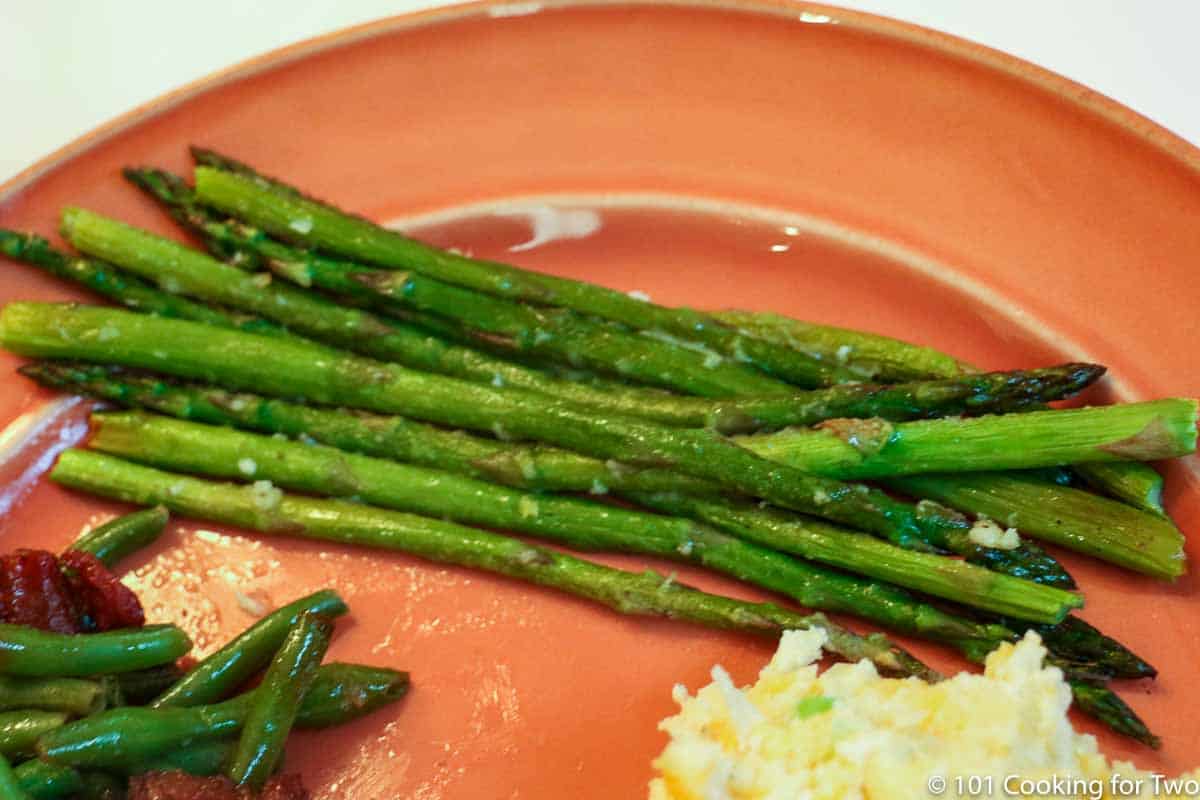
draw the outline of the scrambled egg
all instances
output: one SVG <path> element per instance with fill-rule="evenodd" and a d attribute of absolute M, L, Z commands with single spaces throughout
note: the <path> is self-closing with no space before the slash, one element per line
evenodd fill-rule
<path fill-rule="evenodd" d="M 985 675 L 963 673 L 938 684 L 880 677 L 871 663 L 836 664 L 819 675 L 817 665 L 825 635 L 816 630 L 788 632 L 755 685 L 739 690 L 719 665 L 712 670 L 713 682 L 691 697 L 682 685 L 674 689 L 682 711 L 659 725 L 672 739 L 654 764 L 659 775 L 650 785 L 650 800 L 826 800 L 995 797 L 1039 797 L 1098 798 L 1195 796 L 1200 790 L 1200 772 L 1174 779 L 1143 773 L 1124 761 L 1111 764 L 1098 750 L 1095 738 L 1075 732 L 1066 715 L 1072 696 L 1059 668 L 1043 667 L 1045 650 L 1034 632 L 1015 645 L 1003 645 L 988 657 Z"/>

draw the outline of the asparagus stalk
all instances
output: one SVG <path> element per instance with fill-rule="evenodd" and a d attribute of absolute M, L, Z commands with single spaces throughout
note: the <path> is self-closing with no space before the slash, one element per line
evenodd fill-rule
<path fill-rule="evenodd" d="M 979 662 L 1001 641 L 1007 638 L 1000 631 L 1023 632 L 1032 628 L 1038 631 L 1053 655 L 1054 662 L 1070 676 L 1094 681 L 1111 677 L 1147 677 L 1155 674 L 1153 668 L 1122 645 L 1075 617 L 1069 616 L 1055 625 L 1034 625 L 1022 620 L 1000 619 L 1001 627 L 992 629 L 991 638 L 962 639 L 954 643 L 967 657 Z M 820 528 L 804 518 L 720 497 L 692 497 L 669 494 L 658 494 L 639 497 L 645 505 L 667 513 L 686 515 L 783 551 L 797 553 L 819 545 L 814 536 Z"/>
<path fill-rule="evenodd" d="M 266 315 L 300 332 L 382 358 L 489 383 L 505 383 L 571 399 L 602 409 L 680 425 L 710 425 L 724 431 L 800 424 L 843 412 L 852 415 L 869 411 L 897 417 L 1023 406 L 1040 398 L 1057 398 L 1078 392 L 1100 375 L 1099 367 L 1071 365 L 1019 374 L 996 374 L 963 381 L 895 387 L 846 387 L 796 396 L 713 401 L 608 387 L 603 390 L 557 379 L 464 348 L 447 345 L 423 334 L 416 335 L 425 356 L 412 358 L 413 330 L 355 310 L 343 308 L 288 286 L 261 286 L 255 277 L 223 265 L 171 241 L 152 236 L 77 209 L 63 215 L 68 235 L 77 246 L 121 263 L 134 271 L 204 298 Z M 655 370 L 679 373 L 670 363 L 658 362 Z M 629 348 L 621 346 L 616 352 L 627 353 Z"/>
<path fill-rule="evenodd" d="M 198 161 L 217 169 L 198 168 L 196 180 L 202 200 L 241 216 L 278 234 L 336 251 L 341 243 L 345 254 L 371 261 L 371 252 L 396 259 L 402 265 L 413 258 L 427 266 L 414 270 L 477 290 L 498 281 L 502 288 L 514 286 L 509 270 L 499 265 L 476 263 L 425 247 L 359 219 L 347 217 L 331 207 L 310 200 L 283 184 L 257 175 L 248 167 L 209 151 L 194 151 Z M 743 337 L 737 323 L 725 328 L 715 316 L 698 322 L 693 312 L 679 311 L 675 319 L 683 323 L 682 336 L 715 336 L 733 348 L 721 350 L 727 354 L 765 356 L 760 350 L 767 345 L 778 349 L 772 352 L 797 353 L 796 342 L 823 343 L 826 350 L 807 353 L 815 364 L 832 365 L 847 362 L 819 380 L 840 380 L 846 376 L 909 379 L 920 375 L 953 376 L 972 368 L 929 348 L 919 348 L 884 337 L 821 326 L 808 326 L 807 333 L 794 323 L 787 328 L 789 342 L 765 334 L 765 330 L 792 321 L 780 318 L 759 326 L 753 335 Z M 1082 465 L 1078 472 L 1109 493 L 1142 509 L 1161 512 L 1161 478 L 1149 467 L 1132 462 L 1102 466 Z M 568 285 L 598 300 L 602 294 L 637 316 L 638 309 L 619 294 L 597 287 L 516 271 L 519 275 L 545 279 L 550 286 Z M 561 302 L 561 298 L 523 294 L 515 292 L 526 299 Z M 619 314 L 610 317 L 638 327 L 639 323 Z M 654 307 L 661 317 L 670 317 L 673 310 Z M 658 327 L 672 331 L 671 324 L 660 318 Z M 866 356 L 851 360 L 847 357 L 856 350 Z M 313 235 L 312 227 L 318 220 L 325 224 Z M 297 238 L 296 226 L 308 233 Z M 784 372 L 782 376 L 795 379 L 799 376 Z M 376 237 L 364 236 L 363 231 L 374 232 Z M 604 315 L 591 306 L 589 313 Z"/>
<path fill-rule="evenodd" d="M 1168 519 L 1078 489 L 1049 483 L 1017 473 L 973 473 L 920 475 L 887 479 L 885 485 L 905 494 L 932 499 L 965 512 L 988 517 L 1027 534 L 1157 578 L 1172 580 L 1184 574 L 1186 567 L 1185 538 Z"/>
<path fill-rule="evenodd" d="M 270 437 L 141 414 L 95 414 L 96 429 L 89 445 L 100 451 L 167 470 L 243 480 L 264 479 L 282 487 L 312 494 L 353 497 L 374 505 L 438 518 L 544 536 L 580 549 L 637 552 L 696 562 L 790 596 L 806 607 L 859 614 L 902 631 L 945 640 L 996 635 L 984 626 L 970 626 L 898 592 L 817 568 L 685 520 L 617 508 L 574 498 L 539 495 L 500 487 L 447 472 L 346 453 L 329 447 L 276 440 Z M 963 604 L 1002 613 L 1025 596 L 1028 583 L 932 555 L 902 550 L 877 539 L 833 526 L 812 523 L 808 533 L 817 543 L 797 555 Z"/>
<path fill-rule="evenodd" d="M 477 262 L 433 249 L 312 200 L 276 180 L 264 178 L 245 165 L 210 151 L 193 149 L 193 154 L 202 166 L 196 169 L 197 190 L 201 200 L 286 238 L 382 265 L 411 269 L 451 283 L 507 296 L 562 305 L 641 328 L 666 330 L 711 344 L 718 339 L 728 346 L 716 348 L 727 354 L 746 357 L 762 366 L 771 360 L 765 346 L 773 347 L 772 353 L 796 353 L 800 352 L 766 335 L 744 336 L 737 327 L 723 325 L 719 319 L 681 309 L 665 309 L 645 303 L 646 309 L 653 309 L 655 325 L 620 293 L 590 285 L 484 262 Z M 900 363 L 931 366 L 939 353 L 881 337 L 856 331 L 853 344 L 844 339 L 833 352 L 833 363 L 848 361 L 844 366 L 814 358 L 810 362 L 823 366 L 826 375 L 812 377 L 828 382 L 869 377 L 873 371 L 869 363 L 864 370 L 847 359 L 843 347 L 864 349 L 868 343 Z M 1083 465 L 1079 471 L 1111 494 L 1146 510 L 1162 511 L 1157 502 L 1161 484 L 1152 468 L 1133 462 L 1099 468 Z M 944 376 L 972 368 L 950 359 L 936 373 Z M 781 376 L 807 386 L 801 376 L 780 372 Z M 570 302 L 577 292 L 583 301 L 578 308 Z M 837 330 L 825 327 L 823 334 L 834 334 Z M 615 307 L 604 308 L 604 301 L 610 301 Z M 917 377 L 907 373 L 901 380 Z M 788 331 L 796 337 L 793 325 Z"/>
<path fill-rule="evenodd" d="M 1117 733 L 1128 736 L 1157 750 L 1161 742 L 1130 707 L 1103 682 L 1108 678 L 1107 673 L 1098 673 L 1104 676 L 1098 679 L 1087 674 L 1095 667 L 1056 654 L 1048 638 L 1045 643 L 1050 650 L 1046 659 L 1047 664 L 1063 670 L 1071 690 L 1074 706 L 1084 713 L 1098 720 Z M 985 642 L 967 642 L 963 650 L 966 658 L 982 665 L 993 646 Z M 1074 620 L 1078 619 L 1070 616 L 1067 620 Z M 1077 677 L 1082 672 L 1086 677 Z"/>
<path fill-rule="evenodd" d="M 1004 624 L 1021 635 L 1030 629 L 1037 632 L 1052 655 L 1053 663 L 1063 669 L 1069 678 L 1077 678 L 1094 682 L 1104 682 L 1112 678 L 1133 679 L 1157 677 L 1157 670 L 1130 650 L 1076 616 L 1068 616 L 1063 622 L 1055 626 L 1038 625 L 1016 620 L 1003 620 Z"/>
<path fill-rule="evenodd" d="M 199 233 L 232 249 L 247 249 L 259 255 L 272 271 L 306 287 L 311 284 L 341 295 L 357 296 L 367 291 L 385 299 L 378 307 L 401 315 L 413 308 L 447 319 L 457 318 L 476 329 L 511 338 L 521 350 L 552 351 L 566 360 L 612 372 L 614 362 L 618 373 L 651 384 L 662 374 L 683 372 L 677 365 L 640 359 L 637 342 L 621 341 L 606 329 L 587 342 L 571 337 L 589 328 L 587 320 L 562 312 L 524 306 L 417 275 L 348 264 L 278 243 L 258 230 L 237 222 L 223 222 L 204 216 L 202 210 L 182 211 Z M 863 397 L 864 404 L 846 416 L 880 416 L 895 420 L 963 413 L 991 407 L 991 392 L 1002 392 L 1001 385 L 1022 391 L 1008 411 L 1071 396 L 1099 378 L 1105 369 L 1092 365 L 1065 365 L 1051 370 L 1026 373 L 993 373 L 976 384 L 970 374 L 937 383 L 926 382 L 896 387 L 853 385 L 795 396 L 789 402 L 763 401 L 730 411 L 752 417 L 757 428 L 807 424 L 817 418 L 828 419 L 842 398 Z M 957 408 L 936 398 L 939 391 L 961 391 L 973 383 L 981 393 Z M 647 378 L 632 374 L 619 367 L 626 361 L 631 368 L 651 367 Z M 815 415 L 809 410 L 811 402 L 829 397 L 829 406 Z M 675 382 L 672 387 L 694 395 L 713 395 Z M 869 405 L 877 410 L 873 415 L 865 410 Z M 894 395 L 898 401 L 895 408 L 889 401 Z M 726 425 L 723 432 L 732 432 L 735 427 Z"/>
<path fill-rule="evenodd" d="M 201 201 L 283 238 L 380 266 L 414 271 L 442 281 L 492 295 L 535 304 L 560 306 L 588 315 L 618 322 L 640 330 L 657 330 L 702 343 L 738 361 L 749 363 L 786 381 L 808 387 L 861 379 L 860 375 L 763 340 L 748 337 L 707 314 L 684 308 L 668 308 L 639 300 L 617 290 L 491 262 L 480 261 L 436 249 L 293 192 L 273 190 L 266 180 L 200 165 L 195 174 L 197 193 Z"/>
<path fill-rule="evenodd" d="M 461 431 L 448 431 L 399 418 L 377 417 L 292 404 L 251 395 L 232 395 L 211 388 L 182 386 L 103 369 L 41 363 L 29 369 L 51 386 L 69 389 L 87 388 L 98 397 L 149 408 L 184 418 L 294 436 L 309 436 L 343 450 L 379 456 L 527 488 L 585 492 L 600 481 L 611 481 L 614 493 L 632 497 L 637 492 L 676 491 L 684 493 L 706 493 L 714 487 L 664 470 L 637 471 L 632 467 L 606 463 L 561 450 L 477 438 Z M 838 575 L 843 584 L 831 586 L 832 593 L 797 592 L 796 587 L 814 584 L 792 579 L 785 580 L 781 591 L 809 608 L 857 614 L 893 629 L 945 640 L 927 616 L 903 600 L 901 593 L 879 584 L 863 585 L 860 580 Z M 1061 641 L 1063 665 L 1084 676 L 1145 677 L 1153 669 L 1107 637 L 1087 641 L 1076 635 L 1065 641 L 1054 628 L 1038 627 L 1050 647 Z M 1007 636 L 1001 629 L 992 628 L 977 640 L 959 639 L 955 645 L 982 658 L 990 649 L 987 641 L 999 642 Z M 1069 616 L 1061 626 L 1077 633 L 1081 623 Z M 867 590 L 866 605 L 855 600 L 859 587 Z M 653 472 L 662 479 L 638 481 Z M 496 460 L 502 460 L 506 468 L 495 471 Z M 475 468 L 483 461 L 489 462 L 481 471 Z M 913 623 L 895 615 L 911 616 Z M 871 602 L 877 597 L 887 602 Z"/>
<path fill-rule="evenodd" d="M 879 545 L 866 537 L 851 543 L 840 541 L 836 534 L 837 529 L 814 520 L 760 507 L 752 503 L 714 496 L 688 496 L 671 493 L 637 495 L 638 502 L 664 513 L 691 517 L 735 534 L 740 537 L 773 549 L 836 565 L 845 558 L 845 550 L 850 546 L 869 548 Z M 972 571 L 971 575 L 992 585 L 986 590 L 1010 598 L 1002 602 L 1028 603 L 1027 586 L 1008 583 L 1012 579 L 999 573 L 980 573 Z M 906 580 L 904 574 L 910 569 L 899 562 L 889 562 L 880 550 L 872 567 L 872 577 L 887 581 Z M 953 572 L 973 568 L 964 562 L 944 559 L 940 561 L 948 579 Z M 947 597 L 944 591 L 932 583 L 922 591 Z M 922 554 L 910 553 L 909 558 Z"/>
<path fill-rule="evenodd" d="M 235 389 L 252 387 L 276 395 L 306 397 L 317 402 L 338 403 L 460 427 L 541 440 L 599 457 L 676 469 L 693 477 L 711 480 L 722 487 L 867 530 L 909 549 L 950 549 L 1004 571 L 1061 585 L 1070 579 L 1054 560 L 1029 545 L 1012 551 L 981 547 L 971 539 L 966 519 L 932 502 L 916 506 L 898 501 L 879 491 L 818 477 L 761 458 L 709 431 L 670 429 L 625 418 L 599 416 L 577 405 L 511 389 L 503 390 L 330 352 L 303 342 L 248 335 L 183 321 L 154 318 L 113 309 L 12 302 L 0 314 L 0 343 L 21 355 L 103 361 L 224 384 Z M 1060 613 L 1083 602 L 1077 596 L 1061 593 Z M 108 332 L 101 342 L 98 331 Z"/>
<path fill-rule="evenodd" d="M 43 237 L 0 229 L 0 252 L 11 259 L 37 267 L 61 279 L 80 283 L 100 295 L 115 300 L 130 309 L 172 318 L 186 319 L 221 327 L 233 328 L 266 335 L 288 335 L 284 328 L 260 318 L 223 311 L 162 290 L 110 264 L 97 260 L 72 255 L 54 248 Z"/>
<path fill-rule="evenodd" d="M 1167 459 L 1196 451 L 1197 401 L 1168 399 L 1149 402 L 960 419 L 953 418 L 894 423 L 876 419 L 827 420 L 813 429 L 798 428 L 739 439 L 741 445 L 761 456 L 819 475 L 845 479 L 864 479 L 937 472 L 965 472 L 1035 468 L 1098 461 Z"/>
<path fill-rule="evenodd" d="M 1123 700 L 1106 687 L 1083 681 L 1069 681 L 1075 704 L 1082 710 L 1103 722 L 1115 731 L 1156 749 L 1162 745 L 1159 737 L 1152 733 Z"/>
<path fill-rule="evenodd" d="M 480 569 L 546 586 L 598 602 L 622 613 L 680 619 L 714 627 L 778 636 L 785 629 L 819 627 L 828 632 L 831 652 L 849 660 L 869 659 L 887 672 L 932 677 L 933 672 L 881 635 L 861 637 L 833 624 L 821 614 L 804 615 L 769 604 L 748 603 L 695 590 L 652 572 L 634 573 L 607 567 L 511 538 L 442 521 L 340 501 L 314 499 L 255 488 L 216 483 L 150 469 L 92 451 L 66 450 L 51 473 L 51 479 L 70 487 L 113 498 L 156 497 L 175 512 L 201 519 L 239 526 L 271 535 L 291 536 L 402 551 L 433 561 Z"/>
<path fill-rule="evenodd" d="M 610 493 L 628 497 L 635 493 L 674 492 L 685 494 L 715 494 L 718 486 L 668 470 L 607 462 L 549 446 L 496 441 L 404 419 L 310 406 L 255 395 L 231 393 L 211 387 L 165 381 L 154 376 L 99 366 L 35 362 L 19 371 L 45 385 L 190 420 L 300 438 L 304 436 L 342 450 L 440 469 L 521 488 L 544 491 Z M 964 512 L 986 516 L 1022 532 L 1142 572 L 1171 578 L 1183 572 L 1182 535 L 1167 521 L 1083 491 L 1027 477 L 980 473 L 968 476 L 936 475 L 892 479 L 885 484 L 903 493 L 933 499 Z"/>
<path fill-rule="evenodd" d="M 818 358 L 835 359 L 871 375 L 877 380 L 913 380 L 948 377 L 978 371 L 974 367 L 931 348 L 922 347 L 881 335 L 806 322 L 771 313 L 728 311 L 714 314 L 724 321 L 753 336 L 798 349 Z M 1150 466 L 1133 461 L 1082 464 L 1075 467 L 1080 476 L 1100 490 L 1136 508 L 1162 514 L 1162 477 Z"/>
<path fill-rule="evenodd" d="M 802 321 L 774 313 L 727 310 L 713 312 L 713 316 L 747 335 L 803 352 L 818 360 L 843 364 L 876 380 L 884 382 L 919 380 L 934 377 L 949 377 L 976 372 L 975 368 L 935 349 L 916 345 L 886 336 L 850 329 Z"/>
<path fill-rule="evenodd" d="M 67 209 L 63 215 L 63 233 L 77 248 L 97 257 L 118 263 L 126 269 L 174 291 L 258 315 L 311 338 L 407 366 L 490 384 L 512 386 L 568 399 L 606 413 L 630 413 L 671 422 L 681 413 L 702 417 L 708 406 L 703 400 L 682 398 L 634 389 L 600 391 L 586 385 L 558 379 L 466 347 L 452 345 L 411 326 L 338 304 L 302 289 L 274 282 L 264 285 L 259 276 L 248 274 L 172 241 L 152 235 L 80 209 Z"/>
<path fill-rule="evenodd" d="M 542 344 L 556 344 L 557 312 L 506 301 L 410 273 L 400 273 L 336 260 L 280 243 L 258 229 L 233 219 L 224 220 L 199 204 L 191 187 L 178 176 L 152 169 L 126 169 L 125 176 L 164 205 L 175 219 L 216 247 L 220 252 L 247 253 L 276 273 L 306 287 L 314 285 L 343 296 L 375 301 L 379 309 L 405 315 L 414 309 L 435 314 L 442 319 L 456 319 L 488 333 L 506 336 L 536 352 Z M 1057 387 L 1054 372 L 1046 371 L 1044 386 L 1029 386 L 1020 398 L 1020 406 L 1069 397 L 1104 374 L 1101 366 L 1065 365 L 1064 386 Z M 924 396 L 910 401 L 925 417 L 961 413 L 936 401 L 937 383 L 926 382 L 913 388 Z M 872 414 L 861 410 L 843 416 L 880 416 L 894 420 L 916 416 L 919 411 L 884 408 Z M 596 356 L 585 351 L 603 348 L 584 344 L 565 353 L 570 364 Z M 960 411 L 976 410 L 993 405 L 986 396 L 1000 387 L 989 381 L 990 391 L 966 404 Z M 826 396 L 838 397 L 879 392 L 878 387 L 852 386 Z M 586 322 L 577 316 L 568 316 L 565 328 L 578 329 Z M 1025 384 L 1019 373 L 1007 373 L 1010 388 Z M 616 351 L 616 360 L 634 358 L 634 352 L 627 348 Z M 946 388 L 968 385 L 958 377 L 939 385 Z M 793 420 L 773 420 L 774 425 L 807 424 Z M 601 364 L 601 371 L 612 365 Z M 827 411 L 822 418 L 834 415 Z"/>
<path fill-rule="evenodd" d="M 552 361 L 692 395 L 711 397 L 782 394 L 795 388 L 742 363 L 701 348 L 682 347 L 668 339 L 642 335 L 562 309 L 536 307 L 483 294 L 411 273 L 402 273 L 340 263 L 314 255 L 301 254 L 300 261 L 271 257 L 265 264 L 276 275 L 304 287 L 313 286 L 341 296 L 360 297 L 380 311 L 399 317 L 414 311 L 437 315 L 459 327 L 457 338 L 479 339 Z M 264 240 L 258 248 L 263 255 L 272 247 Z"/>
<path fill-rule="evenodd" d="M 1166 516 L 1162 500 L 1164 480 L 1161 474 L 1150 465 L 1129 461 L 1083 463 L 1076 467 L 1076 471 L 1088 484 L 1133 507 L 1160 516 Z"/>
<path fill-rule="evenodd" d="M 550 446 L 499 441 L 458 430 L 450 430 L 396 416 L 384 416 L 358 411 L 307 405 L 248 393 L 235 393 L 211 386 L 168 380 L 150 373 L 98 365 L 38 361 L 19 367 L 19 372 L 43 385 L 193 421 L 317 441 L 347 451 L 431 467 L 527 489 L 602 494 L 634 491 L 718 492 L 719 486 L 671 471 L 600 460 Z"/>
<path fill-rule="evenodd" d="M 162 501 L 177 513 L 277 534 L 398 549 L 445 563 L 474 566 L 555 588 L 606 604 L 622 613 L 661 615 L 750 632 L 776 634 L 788 628 L 822 626 L 829 636 L 828 650 L 849 660 L 867 657 L 883 670 L 935 679 L 937 675 L 879 635 L 860 637 L 833 625 L 821 614 L 802 615 L 765 603 L 746 603 L 695 591 L 652 572 L 623 572 L 493 534 L 365 506 L 277 495 L 264 502 L 262 493 L 145 468 L 87 451 L 71 450 L 63 454 L 51 477 L 65 485 L 140 503 Z M 113 764 L 125 759 L 142 760 L 202 735 L 219 737 L 233 733 L 245 717 L 245 699 L 236 698 L 220 705 L 189 709 L 197 717 L 191 729 L 176 723 L 165 729 L 150 716 L 126 723 L 132 710 L 121 710 L 80 722 L 42 740 L 43 755 L 64 764 Z M 1106 721 L 1116 724 L 1140 723 L 1132 711 L 1117 715 L 1110 692 L 1093 686 L 1091 694 L 1108 702 Z M 317 690 L 315 686 L 301 707 L 301 723 L 313 714 L 306 707 Z M 122 748 L 114 757 L 112 747 Z"/>
<path fill-rule="evenodd" d="M 478 337 L 489 342 L 501 341 L 513 348 L 573 366 L 592 369 L 638 382 L 701 396 L 762 395 L 788 393 L 792 387 L 742 363 L 727 361 L 712 351 L 702 352 L 648 337 L 568 311 L 541 309 L 421 277 L 337 262 L 291 248 L 267 238 L 261 231 L 232 221 L 224 222 L 197 204 L 192 190 L 179 177 L 158 171 L 126 169 L 126 177 L 168 206 L 174 217 L 209 241 L 212 250 L 229 253 L 248 252 L 275 274 L 306 288 L 313 286 L 346 297 L 359 299 L 378 310 L 402 317 L 414 311 L 436 314 L 465 328 L 458 338 Z"/>

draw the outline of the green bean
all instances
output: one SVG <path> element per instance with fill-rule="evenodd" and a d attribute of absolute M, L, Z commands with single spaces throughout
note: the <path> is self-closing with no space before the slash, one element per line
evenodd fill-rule
<path fill-rule="evenodd" d="M 172 662 L 141 670 L 123 673 L 115 676 L 126 705 L 145 705 L 171 688 L 185 675 L 184 671 L 177 663 Z"/>
<path fill-rule="evenodd" d="M 62 711 L 77 716 L 83 716 L 103 710 L 107 704 L 107 688 L 102 682 L 80 678 L 25 678 L 0 674 L 0 710 L 25 709 L 38 709 L 48 711 Z"/>
<path fill-rule="evenodd" d="M 0 712 L 0 755 L 8 757 L 23 757 L 31 755 L 34 751 L 34 745 L 40 736 L 65 724 L 69 717 L 66 713 L 35 710 L 14 711 Z"/>
<path fill-rule="evenodd" d="M 42 737 L 38 743 L 39 756 L 58 764 L 86 768 L 126 770 L 179 749 L 235 736 L 241 730 L 257 690 L 252 690 L 219 704 L 180 708 L 124 707 L 107 711 L 68 724 Z M 317 728 L 349 722 L 399 699 L 408 689 L 408 675 L 380 668 L 335 664 L 321 667 L 301 704 L 296 722 L 298 727 Z"/>
<path fill-rule="evenodd" d="M 235 746 L 235 739 L 219 739 L 176 749 L 145 761 L 129 766 L 121 771 L 131 776 L 150 772 L 179 770 L 194 776 L 210 776 L 220 774 Z"/>
<path fill-rule="evenodd" d="M 0 623 L 0 673 L 34 677 L 75 677 L 138 670 L 172 661 L 188 652 L 193 644 L 181 629 L 172 625 L 157 625 L 140 628 L 88 634 L 57 634 L 19 625 Z"/>
<path fill-rule="evenodd" d="M 75 797 L 83 788 L 83 780 L 79 772 L 70 767 L 53 764 L 40 759 L 31 759 L 20 764 L 13 771 L 18 784 L 28 798 L 35 800 L 58 800 L 62 798 Z"/>
<path fill-rule="evenodd" d="M 269 667 L 249 707 L 238 743 L 229 761 L 226 773 L 235 783 L 260 790 L 281 761 L 286 742 L 298 715 L 301 702 L 311 686 L 330 642 L 333 626 L 329 618 L 305 612 L 291 629 Z"/>
<path fill-rule="evenodd" d="M 260 620 L 222 648 L 203 660 L 150 704 L 153 708 L 181 707 L 212 703 L 229 696 L 247 680 L 266 665 L 282 644 L 289 630 L 305 611 L 329 616 L 339 616 L 349 611 L 344 602 L 333 590 L 322 590 L 302 598 L 280 608 Z"/>
<path fill-rule="evenodd" d="M 385 668 L 334 662 L 322 665 L 315 682 L 303 699 L 298 725 L 305 728 L 322 728 L 336 726 L 365 715 L 403 697 L 410 687 L 410 678 L 408 673 Z"/>
<path fill-rule="evenodd" d="M 29 795 L 22 788 L 19 781 L 7 759 L 0 757 L 0 800 L 29 800 Z"/>
<path fill-rule="evenodd" d="M 156 506 L 116 518 L 83 534 L 72 544 L 71 549 L 86 552 L 95 556 L 108 567 L 112 568 L 121 560 L 152 543 L 162 534 L 170 515 L 164 506 Z"/>

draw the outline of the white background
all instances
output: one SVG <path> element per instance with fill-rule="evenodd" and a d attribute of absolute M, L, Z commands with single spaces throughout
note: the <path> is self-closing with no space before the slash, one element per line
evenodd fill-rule
<path fill-rule="evenodd" d="M 199 2 L 131 0 L 0 0 L 0 181 L 108 119 L 166 91 L 228 65 L 285 44 L 372 19 L 445 4 L 430 0 L 355 0 L 306 4 L 298 0 L 206 0 Z M 841 5 L 903 19 L 981 42 L 1050 68 L 1121 101 L 1195 143 L 1200 143 L 1200 0 L 843 0 Z"/>

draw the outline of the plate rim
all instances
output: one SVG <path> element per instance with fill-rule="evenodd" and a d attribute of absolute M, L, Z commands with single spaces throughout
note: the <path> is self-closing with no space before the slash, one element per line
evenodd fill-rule
<path fill-rule="evenodd" d="M 477 0 L 386 17 L 328 32 L 252 56 L 177 87 L 116 116 L 63 145 L 0 184 L 0 205 L 7 203 L 42 177 L 92 148 L 199 95 L 265 71 L 345 45 L 397 32 L 473 18 L 499 19 L 562 9 L 598 7 L 681 7 L 702 10 L 730 10 L 792 20 L 801 24 L 837 24 L 927 49 L 1006 74 L 1030 88 L 1047 93 L 1113 125 L 1167 156 L 1179 166 L 1200 176 L 1200 144 L 1194 144 L 1151 119 L 1100 92 L 1025 59 L 961 37 L 894 18 L 835 6 L 791 0 Z"/>

